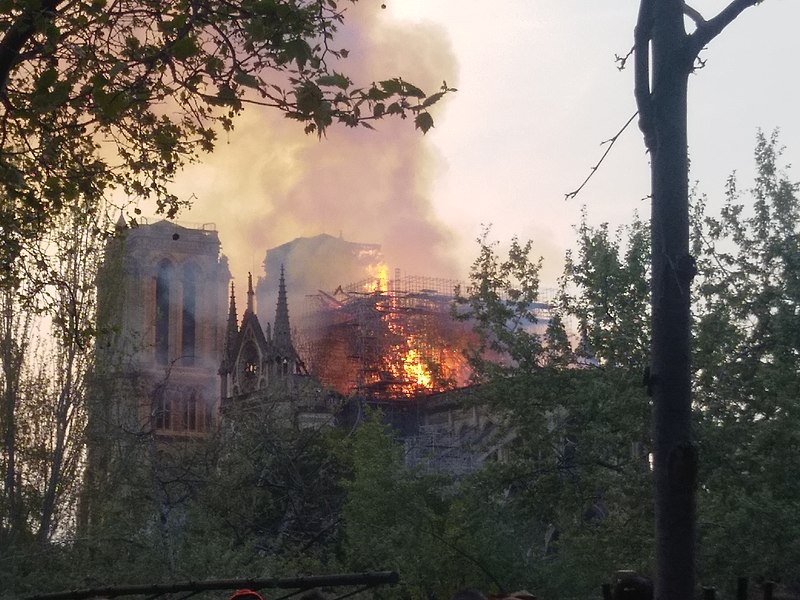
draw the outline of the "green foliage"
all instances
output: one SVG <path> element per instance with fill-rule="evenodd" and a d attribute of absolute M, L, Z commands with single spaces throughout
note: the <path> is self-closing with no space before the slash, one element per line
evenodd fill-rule
<path fill-rule="evenodd" d="M 212 475 L 197 492 L 198 504 L 205 515 L 200 521 L 215 524 L 215 537 L 229 540 L 233 548 L 239 548 L 253 556 L 283 556 L 302 553 L 308 557 L 322 555 L 336 535 L 343 494 L 340 485 L 342 467 L 331 447 L 335 438 L 333 432 L 314 429 L 299 430 L 287 424 L 285 411 L 289 399 L 272 404 L 229 409 L 225 415 L 226 420 L 218 438 L 214 440 L 215 468 Z"/>
<path fill-rule="evenodd" d="M 643 369 L 647 362 L 649 338 L 649 233 L 646 224 L 635 215 L 633 221 L 612 237 L 606 223 L 594 228 L 587 224 L 584 216 L 578 228 L 578 243 L 577 256 L 568 251 L 562 289 L 562 301 L 570 314 L 574 316 L 593 356 L 605 366 Z"/>
<path fill-rule="evenodd" d="M 181 166 L 214 148 L 219 131 L 228 131 L 245 105 L 267 106 L 303 123 L 307 132 L 321 135 L 335 122 L 351 127 L 366 126 L 386 115 L 413 116 L 416 127 L 424 132 L 434 125 L 428 109 L 451 89 L 446 84 L 432 96 L 397 77 L 357 88 L 347 76 L 332 69 L 347 57 L 347 50 L 335 46 L 336 33 L 344 18 L 344 3 L 327 0 L 254 0 L 234 3 L 140 0 L 136 2 L 31 2 L 0 9 L 0 92 L 4 96 L 0 157 L 0 225 L 5 243 L 0 251 L 0 279 L 14 273 L 27 245 L 35 244 L 62 211 L 82 197 L 97 206 L 112 187 L 123 190 L 129 198 L 151 198 L 165 215 L 172 218 L 184 204 L 168 190 L 169 181 Z"/>
<path fill-rule="evenodd" d="M 401 574 L 400 588 L 386 592 L 394 595 L 417 598 L 449 595 L 448 582 L 440 570 L 447 560 L 448 551 L 440 542 L 443 535 L 445 504 L 443 496 L 443 481 L 435 478 L 416 476 L 403 466 L 402 447 L 397 444 L 388 428 L 381 423 L 379 414 L 375 414 L 357 428 L 349 441 L 352 464 L 352 477 L 346 483 L 347 497 L 342 514 L 344 522 L 344 564 L 352 571 L 394 569 Z"/>
<path fill-rule="evenodd" d="M 533 372 L 542 366 L 542 351 L 541 336 L 535 330 L 538 320 L 537 309 L 541 260 L 532 263 L 529 259 L 533 242 L 520 243 L 515 237 L 511 242 L 507 260 L 497 254 L 497 243 L 491 243 L 488 239 L 490 229 L 486 228 L 478 239 L 480 252 L 470 271 L 471 284 L 468 290 L 458 290 L 454 314 L 457 319 L 471 322 L 481 341 L 479 347 L 469 350 L 469 357 L 479 381 L 507 375 Z"/>
<path fill-rule="evenodd" d="M 652 482 L 648 463 L 650 406 L 641 382 L 647 342 L 647 292 L 644 278 L 649 251 L 644 227 L 638 222 L 612 240 L 606 226 L 595 229 L 582 222 L 576 259 L 569 256 L 559 296 L 552 306 L 539 303 L 538 263 L 528 259 L 532 245 L 513 240 L 506 259 L 500 257 L 485 235 L 480 239 L 480 255 L 472 270 L 469 298 L 461 298 L 457 311 L 461 318 L 474 320 L 485 344 L 472 358 L 483 383 L 481 395 L 495 414 L 504 415 L 513 438 L 504 462 L 486 470 L 478 480 L 479 505 L 498 507 L 498 514 L 486 527 L 471 523 L 476 532 L 504 531 L 503 523 L 522 524 L 524 533 L 505 541 L 506 556 L 500 564 L 494 556 L 495 577 L 511 589 L 528 588 L 549 597 L 570 597 L 593 594 L 615 569 L 623 567 L 646 569 L 651 565 L 652 507 L 646 500 Z M 576 320 L 581 339 L 574 338 Z"/>
<path fill-rule="evenodd" d="M 701 278 L 696 290 L 695 397 L 697 401 L 701 449 L 701 485 L 699 490 L 701 575 L 732 583 L 734 577 L 750 575 L 797 583 L 800 579 L 800 569 L 790 557 L 798 555 L 800 534 L 795 516 L 800 513 L 800 472 L 796 458 L 800 442 L 798 403 L 800 388 L 800 339 L 798 269 L 800 265 L 800 213 L 798 209 L 798 187 L 780 167 L 781 150 L 776 132 L 768 137 L 759 133 L 755 153 L 756 179 L 745 201 L 733 176 L 729 179 L 725 202 L 718 218 L 704 215 L 704 201 L 697 202 L 694 238 Z"/>

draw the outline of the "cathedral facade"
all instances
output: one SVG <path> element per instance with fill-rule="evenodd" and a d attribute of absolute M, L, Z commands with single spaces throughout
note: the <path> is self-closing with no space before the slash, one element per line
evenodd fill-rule
<path fill-rule="evenodd" d="M 416 436 L 421 428 L 462 429 L 467 416 L 471 428 L 484 423 L 449 400 L 434 401 L 430 392 L 395 398 L 359 388 L 350 396 L 310 375 L 292 339 L 285 265 L 272 265 L 273 287 L 277 283 L 274 320 L 262 326 L 257 310 L 252 275 L 248 275 L 245 308 L 239 319 L 234 285 L 216 232 L 211 226 L 189 228 L 165 221 L 131 227 L 120 222 L 117 233 L 108 243 L 103 269 L 98 280 L 98 308 L 97 373 L 91 418 L 93 464 L 98 473 L 113 472 L 113 461 L 100 439 L 110 430 L 120 430 L 160 441 L 163 449 L 171 442 L 204 439 L 224 422 L 246 417 L 250 408 L 268 409 L 274 423 L 293 428 L 322 427 L 339 421 L 354 425 L 361 418 L 363 405 L 380 406 L 387 420 L 404 436 Z M 354 294 L 353 309 L 385 297 L 395 301 L 398 315 L 422 315 L 444 321 L 445 312 L 432 304 L 433 289 Z M 389 335 L 384 345 L 407 358 L 400 327 L 393 319 L 382 329 L 367 323 L 371 337 L 366 340 L 377 345 L 376 335 L 388 327 Z M 342 370 L 353 360 L 353 351 L 340 358 L 337 369 Z M 444 424 L 434 420 L 442 405 L 450 421 Z M 353 323 L 347 322 L 337 328 L 352 336 Z M 375 309 L 380 321 L 395 314 Z M 372 260 L 374 248 L 358 245 L 359 257 L 366 247 Z M 337 305 L 337 314 L 349 315 L 345 305 Z M 413 306 L 399 303 L 398 298 L 415 301 Z M 428 323 L 424 331 L 439 331 Z M 330 348 L 318 342 L 323 351 Z"/>
<path fill-rule="evenodd" d="M 122 222 L 118 223 L 116 235 L 108 242 L 104 264 L 98 279 L 98 307 L 97 378 L 107 389 L 108 418 L 114 420 L 114 413 L 124 412 L 127 427 L 179 436 L 202 434 L 213 428 L 218 411 L 217 374 L 225 339 L 224 311 L 230 275 L 226 260 L 220 253 L 220 243 L 216 231 L 210 226 L 194 229 L 162 221 L 130 228 Z"/>
<path fill-rule="evenodd" d="M 286 389 L 292 388 L 288 383 L 298 377 L 309 376 L 305 366 L 294 346 L 292 340 L 284 273 L 281 267 L 279 283 L 279 291 L 273 328 L 268 322 L 265 330 L 261 325 L 255 310 L 252 274 L 248 274 L 247 304 L 239 327 L 236 311 L 235 291 L 232 285 L 228 315 L 225 345 L 220 368 L 220 396 L 223 402 L 234 402 L 248 397 L 264 395 L 270 388 L 276 388 L 278 383 L 286 383 Z"/>
<path fill-rule="evenodd" d="M 95 410 L 110 427 L 124 422 L 125 430 L 155 433 L 160 436 L 190 437 L 207 435 L 217 424 L 225 406 L 238 401 L 267 401 L 269 396 L 287 396 L 287 392 L 297 392 L 308 373 L 293 344 L 283 268 L 280 273 L 274 323 L 262 327 L 255 310 L 252 278 L 248 278 L 246 308 L 239 322 L 232 279 L 214 226 L 190 228 L 166 221 L 129 227 L 121 221 L 113 238 L 108 243 L 103 267 L 98 279 L 98 343 L 96 389 L 101 389 Z"/>

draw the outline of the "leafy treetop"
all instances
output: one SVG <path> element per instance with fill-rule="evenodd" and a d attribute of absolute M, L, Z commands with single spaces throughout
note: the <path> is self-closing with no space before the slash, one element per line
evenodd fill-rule
<path fill-rule="evenodd" d="M 272 107 L 305 124 L 305 132 L 322 135 L 332 123 L 370 127 L 370 121 L 389 115 L 414 118 L 415 126 L 424 133 L 434 125 L 428 109 L 451 89 L 445 85 L 432 96 L 398 77 L 356 88 L 347 76 L 334 70 L 331 64 L 348 56 L 346 50 L 332 47 L 337 28 L 344 20 L 346 0 L 262 0 L 223 1 L 179 0 L 167 3 L 156 0 L 4 0 L 0 2 L 0 223 L 5 244 L 0 256 L 7 276 L 23 247 L 81 195 L 99 202 L 110 187 L 120 187 L 128 196 L 153 199 L 162 213 L 173 217 L 183 203 L 166 189 L 168 180 L 184 163 L 214 149 L 218 130 L 231 130 L 234 118 L 246 103 Z"/>

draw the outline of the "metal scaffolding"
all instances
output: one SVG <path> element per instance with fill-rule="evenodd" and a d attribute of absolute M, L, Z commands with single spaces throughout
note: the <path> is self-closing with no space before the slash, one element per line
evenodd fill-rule
<path fill-rule="evenodd" d="M 469 376 L 467 364 L 462 352 L 474 335 L 468 326 L 451 318 L 451 307 L 459 281 L 454 280 L 414 276 L 401 277 L 395 271 L 395 278 L 389 280 L 367 279 L 337 289 L 330 293 L 321 291 L 307 297 L 306 307 L 295 320 L 297 328 L 295 340 L 310 369 L 325 383 L 345 394 L 356 393 L 367 396 L 399 398 L 449 389 L 465 384 Z"/>

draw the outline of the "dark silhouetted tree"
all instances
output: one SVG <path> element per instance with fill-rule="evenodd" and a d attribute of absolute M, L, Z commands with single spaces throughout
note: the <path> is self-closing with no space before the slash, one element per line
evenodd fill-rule
<path fill-rule="evenodd" d="M 690 325 L 690 287 L 696 268 L 689 250 L 687 99 L 688 78 L 694 69 L 700 52 L 748 7 L 758 4 L 760 0 L 733 0 L 714 18 L 707 20 L 683 0 L 641 0 L 634 36 L 635 96 L 639 113 L 639 123 L 651 161 L 652 327 L 651 360 L 646 382 L 654 401 L 654 449 L 657 571 L 655 593 L 658 600 L 685 600 L 693 596 L 695 581 L 695 485 L 697 470 L 697 454 L 691 418 Z M 690 34 L 685 27 L 687 19 L 695 26 Z"/>

